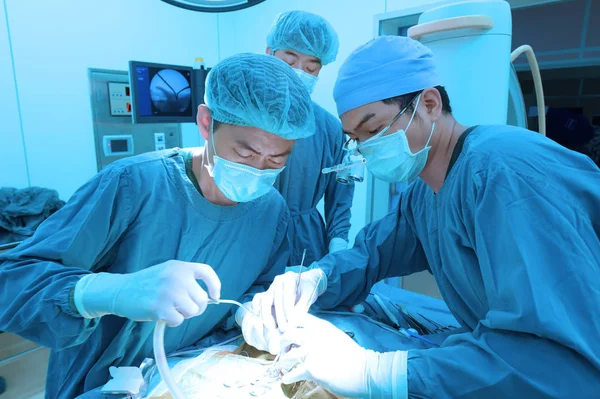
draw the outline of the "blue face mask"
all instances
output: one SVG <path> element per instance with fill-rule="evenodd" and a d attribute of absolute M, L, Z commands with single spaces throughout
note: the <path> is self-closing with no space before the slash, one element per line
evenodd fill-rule
<path fill-rule="evenodd" d="M 408 129 L 414 118 L 420 99 L 419 95 L 410 120 L 405 130 L 400 130 L 394 133 L 388 135 L 384 135 L 406 109 L 402 110 L 390 124 L 374 137 L 358 145 L 357 149 L 367 161 L 366 166 L 369 171 L 376 177 L 386 182 L 403 182 L 408 181 L 418 176 L 424 168 L 426 164 L 430 148 L 428 146 L 434 131 L 435 123 L 433 123 L 429 138 L 423 149 L 415 153 L 411 152 L 406 134 Z"/>
<path fill-rule="evenodd" d="M 269 192 L 279 174 L 285 168 L 275 169 L 260 170 L 247 165 L 233 162 L 217 156 L 214 140 L 214 133 L 211 125 L 211 137 L 213 149 L 213 161 L 214 165 L 207 166 L 208 172 L 221 192 L 230 200 L 236 202 L 249 202 Z"/>
<path fill-rule="evenodd" d="M 318 77 L 305 72 L 305 71 L 299 69 L 293 68 L 294 71 L 311 94 L 312 94 L 313 91 L 316 84 L 318 80 Z"/>

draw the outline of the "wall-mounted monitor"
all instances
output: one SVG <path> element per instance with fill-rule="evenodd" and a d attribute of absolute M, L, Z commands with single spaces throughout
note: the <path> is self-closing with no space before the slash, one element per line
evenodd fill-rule
<path fill-rule="evenodd" d="M 131 89 L 133 123 L 182 123 L 195 121 L 195 84 L 193 71 L 191 67 L 130 61 L 129 70 Z"/>

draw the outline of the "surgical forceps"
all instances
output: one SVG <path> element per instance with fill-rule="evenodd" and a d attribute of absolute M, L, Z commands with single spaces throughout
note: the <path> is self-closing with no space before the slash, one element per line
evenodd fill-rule
<path fill-rule="evenodd" d="M 428 318 L 422 314 L 421 313 L 417 313 L 418 315 L 431 324 L 436 328 L 433 331 L 433 333 L 438 333 L 446 331 L 449 331 L 456 328 L 457 327 L 451 326 L 445 326 L 433 320 Z"/>
<path fill-rule="evenodd" d="M 306 253 L 306 249 L 304 249 L 302 258 L 301 260 L 300 269 L 297 280 L 295 290 L 295 296 L 297 297 L 299 292 L 299 288 L 301 280 L 302 271 Z"/>

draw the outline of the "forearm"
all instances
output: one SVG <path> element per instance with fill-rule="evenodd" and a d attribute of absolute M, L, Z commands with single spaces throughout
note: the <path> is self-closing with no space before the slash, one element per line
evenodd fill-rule
<path fill-rule="evenodd" d="M 332 308 L 340 305 L 351 306 L 364 300 L 369 293 L 373 285 L 385 278 L 406 275 L 427 269 L 428 265 L 422 247 L 399 211 L 398 211 L 364 227 L 356 238 L 353 248 L 333 253 L 326 256 L 317 263 L 327 277 L 327 291 L 319 298 L 318 305 L 324 308 Z"/>
<path fill-rule="evenodd" d="M 378 281 L 378 276 L 380 269 L 376 267 L 369 267 L 368 263 L 356 247 L 350 249 L 329 254 L 319 261 L 314 263 L 310 268 L 321 268 L 327 281 L 327 290 L 321 295 L 317 301 L 317 306 L 323 309 L 331 309 L 341 305 L 350 306 L 360 302 L 366 298 L 371 288 Z"/>
<path fill-rule="evenodd" d="M 16 261 L 6 260 L 0 266 L 0 293 L 2 313 L 0 315 L 0 330 L 16 334 L 44 346 L 56 349 L 60 349 L 80 344 L 86 340 L 97 325 L 97 320 L 84 319 L 74 308 L 72 295 L 75 285 L 79 279 L 91 272 L 86 270 L 73 267 L 66 267 L 58 263 L 47 261 L 23 260 Z"/>
<path fill-rule="evenodd" d="M 600 371 L 579 354 L 560 344 L 531 334 L 488 331 L 482 334 L 459 334 L 446 340 L 443 347 L 426 350 L 408 351 L 408 390 L 410 398 L 455 398 L 528 397 L 543 398 L 566 397 L 593 397 L 600 388 Z"/>

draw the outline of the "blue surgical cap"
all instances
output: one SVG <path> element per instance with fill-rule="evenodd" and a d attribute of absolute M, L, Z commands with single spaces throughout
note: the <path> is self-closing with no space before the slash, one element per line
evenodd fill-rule
<path fill-rule="evenodd" d="M 258 54 L 243 53 L 228 58 L 215 65 L 208 74 L 205 91 L 205 102 L 211 111 L 212 117 L 219 122 L 240 126 L 256 127 L 289 140 L 310 137 L 315 132 L 315 124 L 310 94 L 294 71 L 283 61 L 275 57 Z"/>
<path fill-rule="evenodd" d="M 437 74 L 433 55 L 429 49 L 420 43 L 410 38 L 397 36 L 381 36 L 366 43 L 355 50 L 345 61 L 339 71 L 333 94 L 337 106 L 338 116 L 351 110 L 370 103 L 398 96 L 415 92 L 441 84 Z"/>
<path fill-rule="evenodd" d="M 267 38 L 267 44 L 273 51 L 282 50 L 294 50 L 318 58 L 323 66 L 335 61 L 337 56 L 339 45 L 337 34 L 331 25 L 323 18 L 318 15 L 302 11 L 289 11 L 279 15 L 275 21 Z"/>

